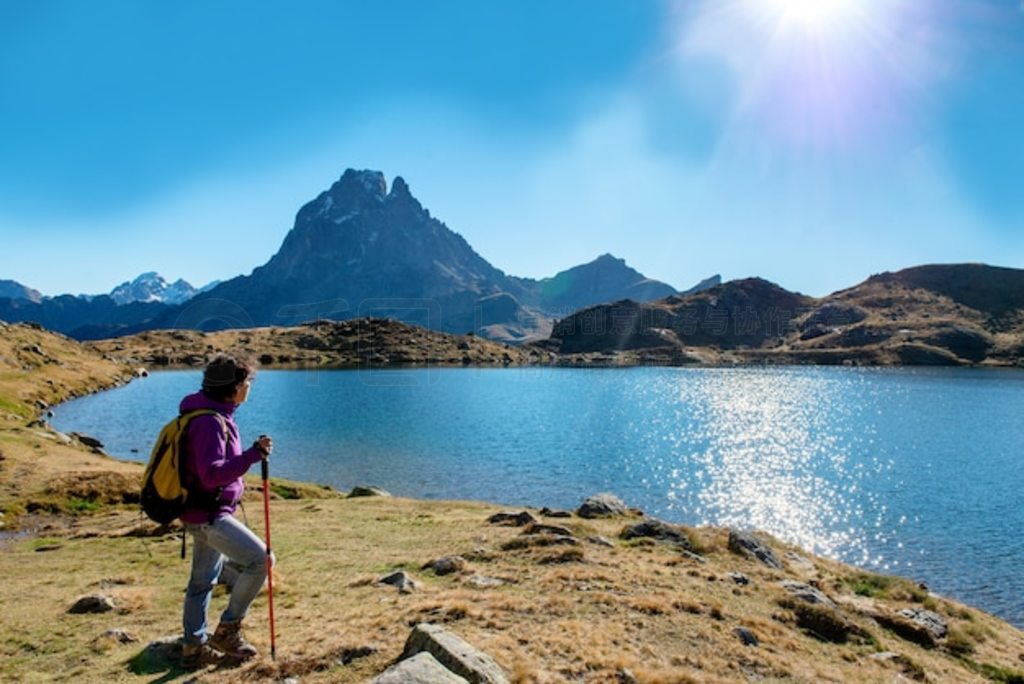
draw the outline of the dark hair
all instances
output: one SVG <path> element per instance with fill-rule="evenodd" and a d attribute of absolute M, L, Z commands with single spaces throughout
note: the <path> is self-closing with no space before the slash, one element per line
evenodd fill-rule
<path fill-rule="evenodd" d="M 255 363 L 246 357 L 238 355 L 219 354 L 208 362 L 203 375 L 202 391 L 208 398 L 219 401 L 223 401 L 234 395 L 238 387 L 248 379 L 255 375 L 256 367 Z"/>

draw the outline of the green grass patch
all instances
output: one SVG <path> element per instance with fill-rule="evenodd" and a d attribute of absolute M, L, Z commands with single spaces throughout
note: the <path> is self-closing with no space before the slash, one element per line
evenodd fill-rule
<path fill-rule="evenodd" d="M 34 414 L 31 408 L 27 405 L 21 402 L 17 402 L 4 397 L 0 396 L 0 412 L 12 413 L 23 418 L 32 418 Z"/>
<path fill-rule="evenodd" d="M 991 681 L 1006 684 L 1024 684 L 1024 672 L 985 663 L 978 663 L 964 656 L 961 660 L 968 668 L 985 677 Z"/>
<path fill-rule="evenodd" d="M 850 577 L 846 578 L 845 582 L 855 594 L 867 597 L 880 597 L 885 596 L 894 583 L 896 578 L 870 573 L 858 573 Z"/>
<path fill-rule="evenodd" d="M 78 498 L 70 498 L 68 501 L 67 507 L 70 512 L 81 514 L 95 513 L 103 508 L 102 504 L 96 501 Z"/>

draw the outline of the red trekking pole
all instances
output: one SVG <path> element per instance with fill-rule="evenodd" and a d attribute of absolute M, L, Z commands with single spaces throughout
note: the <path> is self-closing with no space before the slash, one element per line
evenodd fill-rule
<path fill-rule="evenodd" d="M 266 544 L 266 555 L 268 590 L 268 599 L 270 630 L 271 652 L 271 659 L 276 662 L 276 651 L 275 624 L 273 602 L 273 583 L 272 576 L 273 568 L 271 546 L 269 503 L 268 462 L 265 456 L 261 461 L 262 480 Z"/>

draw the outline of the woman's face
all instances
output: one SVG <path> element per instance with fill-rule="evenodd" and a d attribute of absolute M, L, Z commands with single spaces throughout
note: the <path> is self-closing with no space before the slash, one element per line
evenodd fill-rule
<path fill-rule="evenodd" d="M 251 376 L 238 385 L 234 394 L 229 400 L 236 405 L 240 405 L 246 401 L 248 397 L 252 380 Z"/>

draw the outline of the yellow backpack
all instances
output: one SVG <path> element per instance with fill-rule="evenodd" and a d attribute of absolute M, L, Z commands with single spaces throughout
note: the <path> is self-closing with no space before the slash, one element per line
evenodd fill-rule
<path fill-rule="evenodd" d="M 205 506 L 210 498 L 209 493 L 196 490 L 190 492 L 186 485 L 186 459 L 185 440 L 190 422 L 197 416 L 211 414 L 217 416 L 227 439 L 228 429 L 224 417 L 214 410 L 202 409 L 181 414 L 163 427 L 153 449 L 145 471 L 140 500 L 142 509 L 150 519 L 162 524 L 166 524 L 181 516 L 187 504 Z"/>

